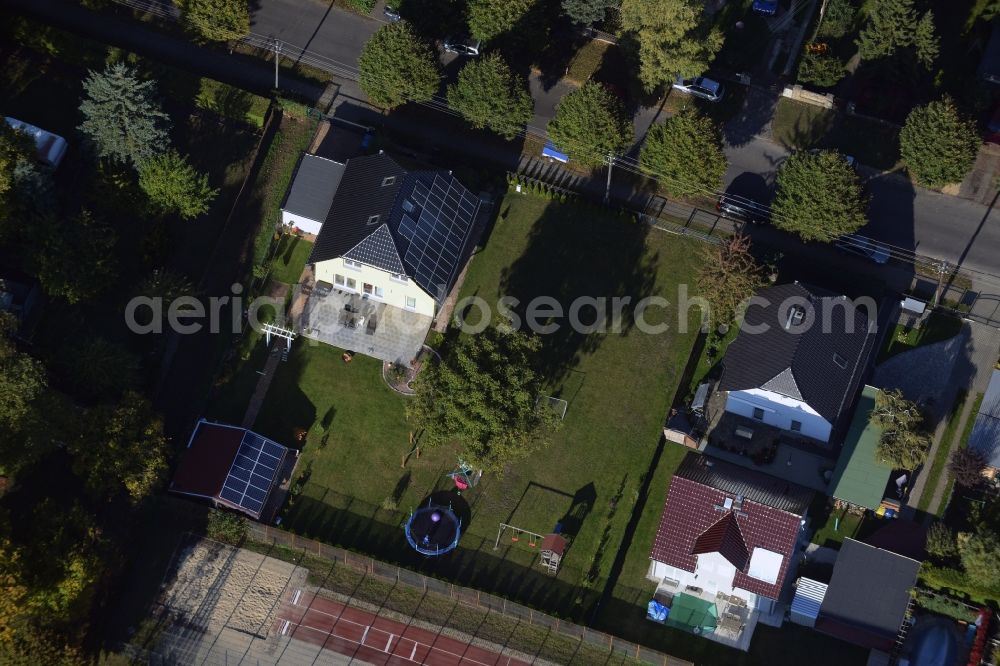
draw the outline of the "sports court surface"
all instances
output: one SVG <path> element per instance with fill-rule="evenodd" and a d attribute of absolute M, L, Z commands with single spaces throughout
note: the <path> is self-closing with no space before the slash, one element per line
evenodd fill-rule
<path fill-rule="evenodd" d="M 314 644 L 364 662 L 381 666 L 401 666 L 409 664 L 426 664 L 430 666 L 528 666 L 527 662 L 493 652 L 441 634 L 397 621 L 379 617 L 372 613 L 295 589 L 279 611 L 275 629 L 278 634 Z"/>

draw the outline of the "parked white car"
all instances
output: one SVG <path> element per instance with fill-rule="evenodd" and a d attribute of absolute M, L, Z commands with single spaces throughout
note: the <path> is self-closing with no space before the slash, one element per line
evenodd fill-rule
<path fill-rule="evenodd" d="M 11 117 L 5 117 L 7 124 L 14 129 L 30 135 L 35 142 L 38 160 L 54 169 L 58 167 L 64 156 L 67 149 L 67 143 L 64 138 L 25 122 Z"/>
<path fill-rule="evenodd" d="M 724 88 L 721 83 L 705 77 L 699 77 L 688 79 L 683 79 L 679 76 L 673 84 L 673 88 L 700 98 L 713 102 L 719 101 L 722 97 L 724 93 Z"/>
<path fill-rule="evenodd" d="M 455 54 L 469 56 L 478 56 L 480 53 L 481 42 L 466 36 L 454 36 L 446 39 L 443 44 L 444 50 Z"/>

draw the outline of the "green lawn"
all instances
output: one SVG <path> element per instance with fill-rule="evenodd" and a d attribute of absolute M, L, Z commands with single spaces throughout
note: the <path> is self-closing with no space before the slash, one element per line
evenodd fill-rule
<path fill-rule="evenodd" d="M 963 410 L 967 395 L 964 389 L 960 389 L 948 418 L 946 426 L 934 457 L 925 468 L 926 480 L 923 492 L 917 506 L 917 511 L 926 512 L 929 507 L 941 474 L 945 472 L 948 462 L 952 443 L 956 434 L 959 419 Z M 943 495 L 941 505 L 935 508 L 934 513 L 940 517 L 947 502 L 947 498 Z M 970 420 L 975 421 L 975 414 L 970 414 Z"/>
<path fill-rule="evenodd" d="M 864 517 L 848 513 L 844 510 L 831 509 L 828 514 L 817 515 L 812 518 L 823 521 L 816 530 L 811 541 L 816 544 L 839 549 L 840 545 L 846 537 L 855 537 L 864 521 Z"/>
<path fill-rule="evenodd" d="M 688 333 L 678 333 L 670 312 L 650 308 L 645 319 L 653 324 L 670 320 L 670 331 L 656 335 L 641 333 L 627 318 L 620 333 L 581 335 L 565 330 L 544 337 L 542 370 L 548 381 L 546 391 L 569 401 L 566 419 L 550 447 L 511 467 L 501 478 L 488 474 L 476 489 L 465 493 L 471 513 L 459 552 L 438 573 L 466 583 L 504 591 L 535 604 L 570 614 L 579 612 L 602 591 L 643 478 L 657 448 L 662 421 L 670 405 L 694 339 L 697 313 L 692 314 Z M 290 445 L 298 427 L 309 432 L 298 470 L 308 476 L 284 523 L 294 530 L 416 566 L 424 562 L 410 557 L 398 526 L 408 510 L 434 489 L 447 487 L 458 450 L 428 450 L 402 468 L 401 459 L 411 448 L 404 413 L 405 398 L 391 391 L 381 380 L 381 363 L 360 355 L 343 364 L 340 350 L 302 340 L 279 370 L 254 428 Z M 574 296 L 660 295 L 674 303 L 677 283 L 689 280 L 698 262 L 694 242 L 648 229 L 598 208 L 513 194 L 502 203 L 502 214 L 485 247 L 475 255 L 462 292 L 494 302 L 503 293 L 526 299 L 548 293 L 568 304 Z M 537 550 L 505 540 L 499 551 L 492 551 L 499 521 L 546 534 L 559 519 L 575 537 L 556 581 L 543 576 L 532 566 Z M 666 481 L 682 453 L 671 448 L 661 458 L 651 498 L 631 550 L 625 575 L 638 585 L 662 504 Z"/>
<path fill-rule="evenodd" d="M 589 80 L 600 69 L 606 53 L 614 45 L 596 40 L 591 40 L 586 43 L 575 53 L 568 66 L 567 78 L 581 84 Z"/>
<path fill-rule="evenodd" d="M 284 234 L 280 240 L 276 250 L 270 277 L 274 280 L 292 285 L 297 284 L 313 246 L 311 242 L 290 234 Z"/>
<path fill-rule="evenodd" d="M 880 363 L 897 354 L 923 346 L 950 339 L 961 331 L 963 324 L 962 320 L 954 316 L 935 311 L 928 318 L 919 328 L 909 329 L 897 323 L 891 334 L 887 338 L 876 362 Z"/>
<path fill-rule="evenodd" d="M 862 164 L 881 169 L 893 169 L 899 165 L 898 127 L 840 113 L 817 106 L 798 102 L 782 97 L 778 102 L 772 124 L 773 139 L 792 149 L 825 148 L 835 148 L 846 154 L 852 155 Z"/>

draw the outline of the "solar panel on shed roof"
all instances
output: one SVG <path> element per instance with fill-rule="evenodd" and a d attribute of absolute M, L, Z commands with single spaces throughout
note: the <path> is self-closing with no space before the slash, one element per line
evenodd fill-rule
<path fill-rule="evenodd" d="M 258 515 L 263 507 L 287 449 L 248 430 L 244 435 L 240 446 L 219 496 L 224 500 Z"/>

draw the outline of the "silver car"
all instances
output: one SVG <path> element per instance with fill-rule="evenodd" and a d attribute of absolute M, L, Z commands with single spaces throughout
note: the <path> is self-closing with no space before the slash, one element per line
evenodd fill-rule
<path fill-rule="evenodd" d="M 678 77 L 672 86 L 673 88 L 711 102 L 718 102 L 723 96 L 724 92 L 724 88 L 721 83 L 705 77 L 700 77 L 685 79 Z"/>
<path fill-rule="evenodd" d="M 443 44 L 444 50 L 451 53 L 468 56 L 478 56 L 480 53 L 481 42 L 467 37 L 459 36 L 457 37 L 450 37 L 445 40 Z"/>

